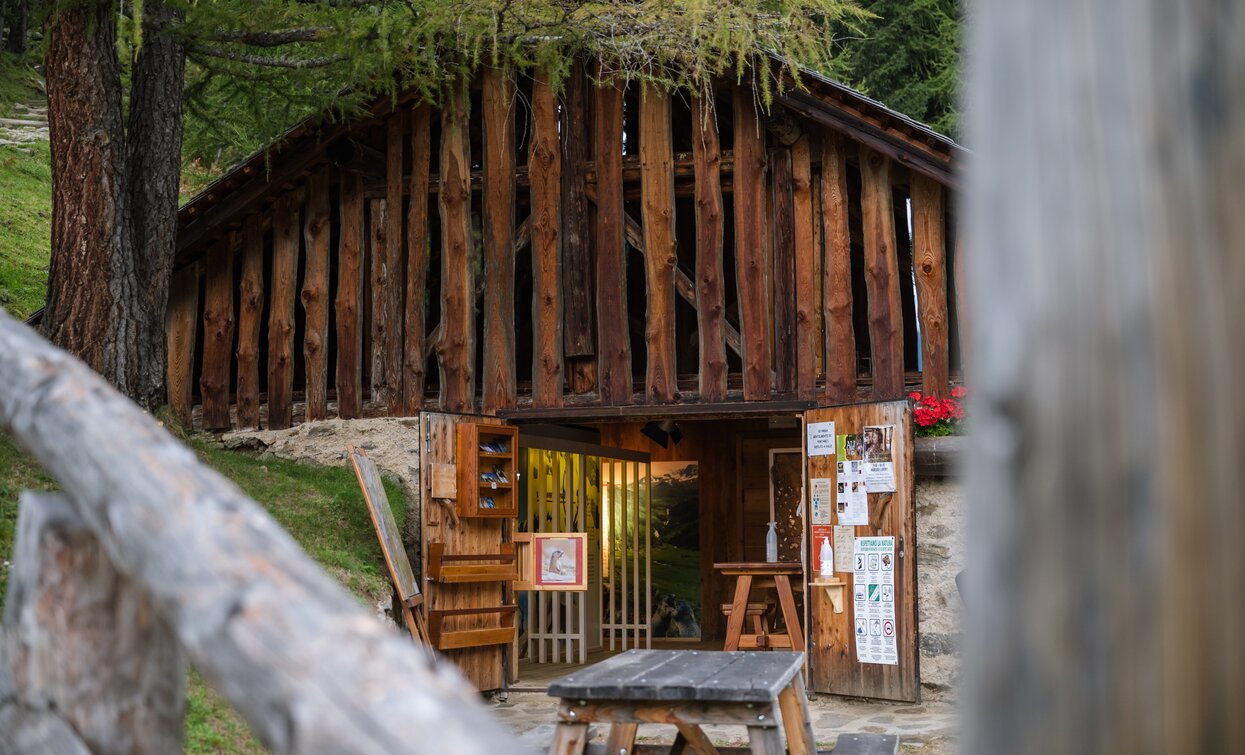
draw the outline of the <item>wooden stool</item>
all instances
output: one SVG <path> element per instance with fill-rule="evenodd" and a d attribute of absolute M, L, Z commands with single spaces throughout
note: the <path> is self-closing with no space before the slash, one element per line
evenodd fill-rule
<path fill-rule="evenodd" d="M 750 621 L 755 635 L 765 635 L 769 634 L 770 623 L 776 607 L 774 603 L 748 603 L 745 612 L 745 619 Z M 720 610 L 729 621 L 734 608 L 732 603 L 723 603 Z"/>
<path fill-rule="evenodd" d="M 679 731 L 670 753 L 683 753 L 689 746 L 699 753 L 717 752 L 701 726 L 707 724 L 733 724 L 747 727 L 753 755 L 817 755 L 802 677 L 804 654 L 675 650 L 630 650 L 550 683 L 549 695 L 560 698 L 557 727 L 550 755 L 580 755 L 585 752 L 590 723 L 610 723 L 606 751 L 609 755 L 632 755 L 639 724 L 674 724 Z M 779 731 L 779 709 L 783 732 Z"/>

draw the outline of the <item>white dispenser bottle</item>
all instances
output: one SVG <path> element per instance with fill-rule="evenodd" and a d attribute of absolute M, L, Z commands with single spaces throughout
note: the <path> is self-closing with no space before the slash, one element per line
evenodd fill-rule
<path fill-rule="evenodd" d="M 778 557 L 777 553 L 778 549 L 776 529 L 776 523 L 772 521 L 768 523 L 768 531 L 766 537 L 766 561 L 772 563 L 777 561 Z"/>
<path fill-rule="evenodd" d="M 819 568 L 820 576 L 825 577 L 832 577 L 834 568 L 833 565 L 833 550 L 828 538 L 823 536 L 823 541 L 819 550 Z"/>

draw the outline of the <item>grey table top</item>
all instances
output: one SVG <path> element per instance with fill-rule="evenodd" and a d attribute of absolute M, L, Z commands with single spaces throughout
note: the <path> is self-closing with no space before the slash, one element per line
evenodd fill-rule
<path fill-rule="evenodd" d="M 630 650 L 551 682 L 548 689 L 548 695 L 571 700 L 738 702 L 773 702 L 803 666 L 804 654 L 779 651 L 634 650 Z"/>

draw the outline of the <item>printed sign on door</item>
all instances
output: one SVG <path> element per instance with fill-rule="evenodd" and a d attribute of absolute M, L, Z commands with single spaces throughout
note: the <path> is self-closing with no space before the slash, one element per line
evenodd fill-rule
<path fill-rule="evenodd" d="M 858 662 L 889 665 L 897 665 L 898 659 L 895 633 L 894 560 L 895 537 L 863 537 L 855 538 L 853 595 L 855 622 L 856 653 Z"/>

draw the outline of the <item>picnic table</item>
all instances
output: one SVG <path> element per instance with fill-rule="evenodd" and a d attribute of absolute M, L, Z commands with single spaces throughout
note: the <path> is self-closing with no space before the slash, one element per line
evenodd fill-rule
<path fill-rule="evenodd" d="M 581 755 L 587 744 L 589 723 L 610 724 L 605 752 L 614 755 L 631 755 L 640 724 L 673 724 L 679 731 L 670 753 L 683 753 L 688 746 L 703 754 L 717 752 L 700 725 L 707 724 L 730 724 L 746 726 L 753 755 L 783 755 L 815 755 L 816 750 L 802 677 L 804 654 L 742 651 L 630 650 L 551 682 L 548 694 L 560 698 L 556 732 L 551 755 Z M 782 710 L 782 732 L 777 711 Z"/>
<path fill-rule="evenodd" d="M 803 566 L 798 562 L 726 562 L 713 565 L 724 575 L 736 577 L 736 587 L 732 603 L 723 607 L 728 616 L 725 650 L 732 651 L 742 648 L 768 648 L 804 651 L 805 643 L 790 579 L 796 577 L 798 583 L 803 573 Z M 775 591 L 784 621 L 784 631 L 773 632 L 760 621 L 751 633 L 744 633 L 745 618 L 752 612 L 749 600 L 753 588 Z"/>

